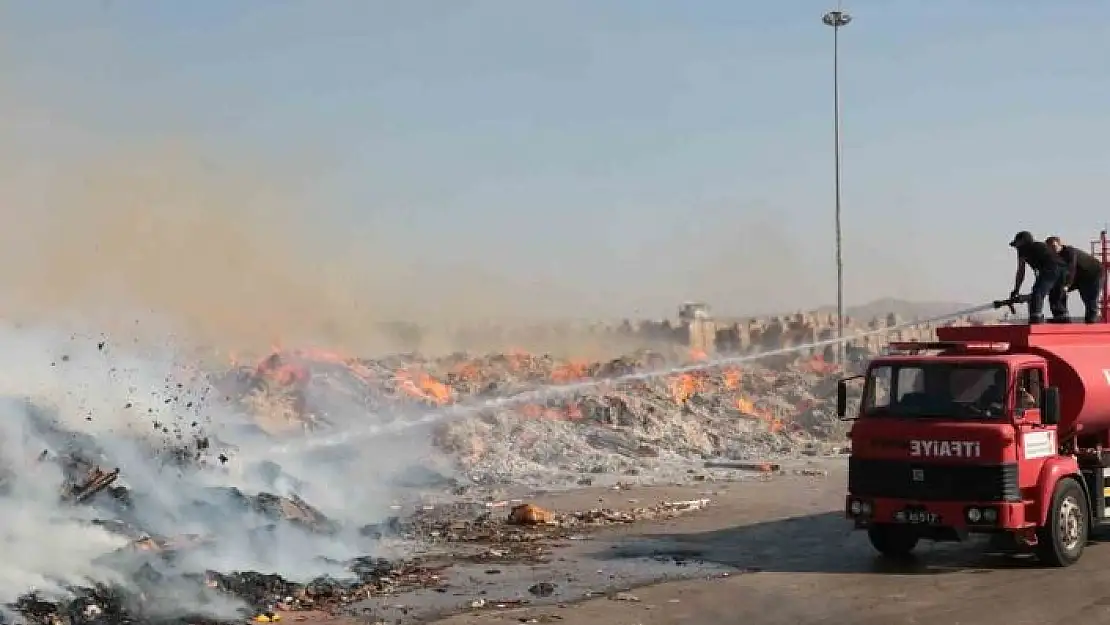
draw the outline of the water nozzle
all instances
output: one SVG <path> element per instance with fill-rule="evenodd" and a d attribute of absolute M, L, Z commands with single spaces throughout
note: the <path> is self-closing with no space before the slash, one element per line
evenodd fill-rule
<path fill-rule="evenodd" d="M 1011 314 L 1016 315 L 1017 313 L 1015 306 L 1015 304 L 1028 302 L 1029 295 L 1023 295 L 1019 294 L 1002 300 L 995 300 L 992 306 L 996 309 L 1004 307 L 1008 307 Z"/>

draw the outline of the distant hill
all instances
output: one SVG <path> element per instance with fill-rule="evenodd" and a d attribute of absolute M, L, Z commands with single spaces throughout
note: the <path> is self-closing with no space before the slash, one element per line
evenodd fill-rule
<path fill-rule="evenodd" d="M 927 319 L 971 308 L 972 304 L 953 302 L 920 302 L 904 300 L 893 298 L 883 298 L 861 305 L 846 307 L 845 313 L 851 317 L 867 319 L 888 314 L 894 312 L 904 319 Z M 821 307 L 822 312 L 835 312 L 835 306 Z"/>

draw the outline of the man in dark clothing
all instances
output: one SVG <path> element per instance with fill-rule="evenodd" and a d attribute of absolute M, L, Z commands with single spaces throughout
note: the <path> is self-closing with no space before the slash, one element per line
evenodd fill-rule
<path fill-rule="evenodd" d="M 1010 297 L 1017 297 L 1025 278 L 1025 268 L 1027 264 L 1037 273 L 1028 301 L 1029 319 L 1030 324 L 1043 323 L 1044 319 L 1042 311 L 1045 299 L 1056 285 L 1065 278 L 1065 263 L 1056 252 L 1045 243 L 1035 240 L 1029 231 L 1020 231 L 1009 244 L 1016 249 L 1018 262 L 1015 278 L 1015 285 Z"/>
<path fill-rule="evenodd" d="M 1065 277 L 1052 290 L 1049 296 L 1050 306 L 1055 316 L 1060 315 L 1067 319 L 1067 299 L 1069 291 L 1078 290 L 1085 309 L 1084 322 L 1089 323 L 1096 323 L 1099 317 L 1099 296 L 1102 290 L 1104 277 L 1102 263 L 1092 255 L 1071 246 L 1065 245 L 1058 236 L 1048 237 L 1045 242 L 1065 263 L 1066 270 Z"/>

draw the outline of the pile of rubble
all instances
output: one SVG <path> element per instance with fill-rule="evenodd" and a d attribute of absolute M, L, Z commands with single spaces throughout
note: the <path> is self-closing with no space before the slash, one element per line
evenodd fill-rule
<path fill-rule="evenodd" d="M 480 562 L 544 558 L 544 541 L 565 539 L 592 528 L 672 515 L 703 506 L 703 501 L 673 503 L 630 511 L 595 510 L 556 514 L 531 506 L 474 505 L 472 513 L 441 507 L 382 521 L 395 487 L 381 471 L 409 472 L 409 465 L 427 465 L 427 433 L 412 427 L 430 426 L 437 454 L 449 458 L 461 477 L 480 483 L 521 485 L 530 477 L 547 485 L 560 476 L 579 484 L 596 477 L 678 467 L 709 457 L 760 457 L 838 435 L 829 408 L 834 388 L 829 367 L 819 360 L 650 374 L 673 364 L 647 351 L 607 362 L 581 363 L 518 353 L 430 360 L 410 355 L 368 361 L 319 352 L 276 352 L 255 365 L 212 376 L 170 358 L 114 352 L 103 340 L 88 345 L 23 328 L 4 329 L 0 387 L 0 543 L 8 545 L 11 557 L 0 563 L 0 623 L 14 615 L 36 623 L 209 623 L 269 619 L 281 611 L 329 609 L 417 587 L 443 588 L 442 568 L 458 557 Z M 411 456 L 385 438 L 352 441 L 344 436 L 389 425 L 419 434 L 420 449 Z M 380 559 L 394 541 L 410 546 L 391 559 Z M 319 448 L 297 444 L 322 440 L 341 441 Z M 412 543 L 448 549 L 413 552 Z"/>
<path fill-rule="evenodd" d="M 815 441 L 840 440 L 846 429 L 834 416 L 836 369 L 819 358 L 790 359 L 779 357 L 771 366 L 755 363 L 659 375 L 646 374 L 675 366 L 656 353 L 644 352 L 605 362 L 575 362 L 517 352 L 476 357 L 459 354 L 433 361 L 410 355 L 378 360 L 347 358 L 325 351 L 274 352 L 255 366 L 238 367 L 220 381 L 226 395 L 255 417 L 260 427 L 277 436 L 300 432 L 363 427 L 419 418 L 442 411 L 433 435 L 437 447 L 451 455 L 464 475 L 478 483 L 566 480 L 573 481 L 583 474 L 623 475 L 687 466 L 690 461 L 710 458 L 749 459 L 794 453 Z"/>
<path fill-rule="evenodd" d="M 33 592 L 24 595 L 8 608 L 27 622 L 44 625 L 118 625 L 122 624 L 165 625 L 218 625 L 247 621 L 264 622 L 279 621 L 281 612 L 320 611 L 333 612 L 362 600 L 418 588 L 435 588 L 442 584 L 441 569 L 371 558 L 360 558 L 350 563 L 352 578 L 342 580 L 324 577 L 303 584 L 293 583 L 277 575 L 249 572 L 223 574 L 212 571 L 192 579 L 197 589 L 206 589 L 243 602 L 239 617 L 209 617 L 201 609 L 196 615 L 185 612 L 172 615 L 146 612 L 147 594 L 157 596 L 157 585 L 166 579 L 147 567 L 145 577 L 132 579 L 127 587 L 100 584 L 90 587 L 70 587 L 70 598 L 60 601 L 50 601 Z M 180 587 L 181 579 L 173 581 Z"/>
<path fill-rule="evenodd" d="M 271 622 L 281 621 L 281 614 L 302 611 L 336 612 L 364 600 L 426 588 L 445 593 L 449 585 L 446 571 L 457 561 L 490 563 L 543 562 L 552 541 L 573 538 L 591 529 L 646 520 L 670 518 L 708 506 L 709 499 L 669 502 L 622 511 L 604 508 L 556 513 L 531 504 L 499 502 L 425 506 L 408 515 L 357 528 L 359 535 L 377 540 L 393 538 L 429 545 L 424 557 L 399 560 L 362 556 L 335 563 L 343 576 L 323 575 L 306 582 L 296 582 L 268 572 L 203 570 L 202 574 L 175 566 L 192 551 L 211 546 L 206 536 L 187 534 L 176 536 L 154 535 L 135 525 L 127 511 L 133 505 L 128 487 L 113 485 L 121 475 L 119 469 L 107 470 L 76 457 L 42 457 L 37 461 L 58 463 L 75 481 L 65 483 L 58 504 L 73 509 L 80 505 L 91 512 L 91 524 L 127 539 L 125 544 L 100 563 L 118 573 L 117 583 L 97 583 L 87 586 L 69 585 L 50 599 L 33 589 L 6 606 L 8 613 L 26 622 L 44 625 L 118 625 L 122 623 L 172 625 L 213 625 L 244 621 Z M 285 524 L 301 532 L 334 535 L 346 530 L 301 499 L 262 493 L 251 497 L 235 489 L 212 489 L 209 502 L 216 508 L 221 501 L 234 500 L 244 513 L 260 514 L 273 523 L 258 529 L 271 532 L 275 524 Z M 163 603 L 169 593 L 189 597 L 189 604 L 168 610 Z M 472 548 L 434 550 L 435 545 Z M 2 605 L 0 623 L 6 622 Z"/>
<path fill-rule="evenodd" d="M 144 499 L 125 486 L 116 485 L 122 471 L 100 467 L 76 452 L 60 456 L 44 452 L 35 460 L 46 469 L 56 466 L 65 478 L 52 514 L 67 516 L 98 531 L 102 539 L 114 537 L 119 547 L 105 552 L 93 562 L 101 578 L 116 580 L 85 586 L 66 584 L 52 590 L 49 597 L 37 591 L 28 592 L 6 607 L 27 621 L 46 624 L 191 623 L 228 622 L 230 612 L 259 617 L 276 609 L 319 609 L 342 605 L 376 594 L 437 584 L 436 571 L 411 563 L 363 557 L 333 563 L 332 569 L 347 573 L 340 578 L 321 576 L 299 585 L 272 574 L 200 570 L 192 563 L 182 565 L 194 553 L 202 561 L 225 549 L 216 536 L 188 533 L 164 536 L 142 525 Z M 258 548 L 280 550 L 283 536 L 278 527 L 307 535 L 335 536 L 343 529 L 296 495 L 286 497 L 265 493 L 248 495 L 235 487 L 205 487 L 191 504 L 208 511 L 215 524 L 242 525 Z M 16 503 L 15 493 L 2 488 L 0 502 Z M 173 456 L 192 459 L 195 442 Z M 54 539 L 61 539 L 68 527 L 60 526 Z M 200 468 L 185 466 L 180 470 L 192 472 Z M 190 597 L 183 606 L 181 597 Z"/>

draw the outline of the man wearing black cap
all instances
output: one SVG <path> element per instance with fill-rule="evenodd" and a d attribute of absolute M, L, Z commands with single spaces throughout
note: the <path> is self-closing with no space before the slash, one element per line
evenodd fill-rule
<path fill-rule="evenodd" d="M 1017 233 L 1009 245 L 1017 250 L 1018 263 L 1015 279 L 1015 285 L 1010 297 L 1017 297 L 1025 278 L 1025 268 L 1027 263 L 1037 274 L 1028 301 L 1029 324 L 1042 323 L 1044 319 L 1042 311 L 1045 299 L 1056 285 L 1065 279 L 1066 264 L 1056 252 L 1045 243 L 1034 239 L 1031 233 L 1026 230 Z M 1060 311 L 1054 310 L 1054 317 Z M 1062 315 L 1066 316 L 1066 310 Z"/>
<path fill-rule="evenodd" d="M 1053 315 L 1067 318 L 1067 299 L 1069 291 L 1078 290 L 1085 309 L 1084 322 L 1089 323 L 1096 323 L 1099 317 L 1098 300 L 1102 290 L 1103 274 L 1102 263 L 1092 255 L 1063 243 L 1059 236 L 1051 236 L 1044 241 L 1065 263 L 1065 278 L 1057 283 L 1050 293 L 1049 298 Z"/>

